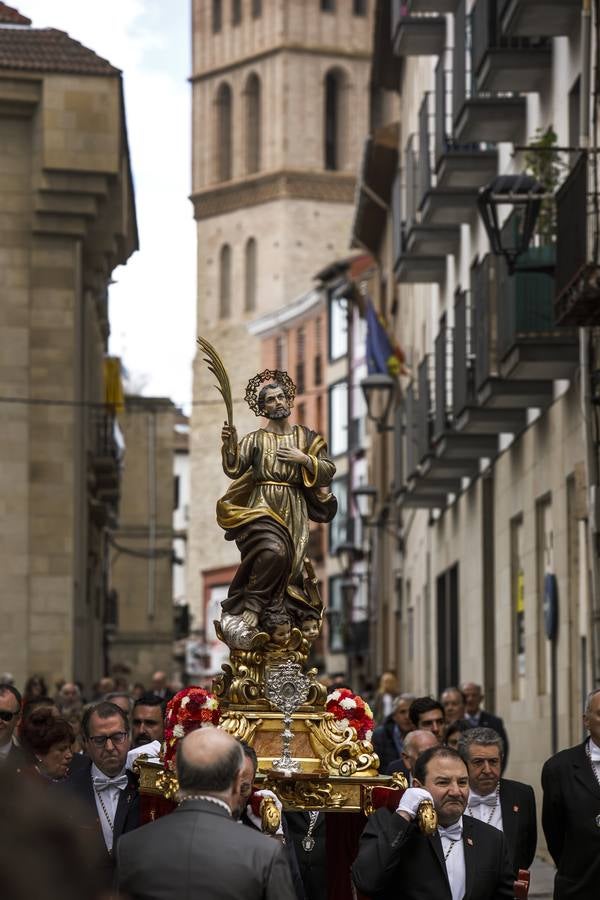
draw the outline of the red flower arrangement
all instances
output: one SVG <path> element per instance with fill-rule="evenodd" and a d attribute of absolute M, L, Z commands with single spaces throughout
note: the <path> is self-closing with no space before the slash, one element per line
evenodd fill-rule
<path fill-rule="evenodd" d="M 164 766 L 170 770 L 174 769 L 174 761 L 178 740 L 197 728 L 209 725 L 216 727 L 219 723 L 221 714 L 218 703 L 214 695 L 202 688 L 193 686 L 179 691 L 167 704 L 165 718 L 165 743 Z"/>
<path fill-rule="evenodd" d="M 373 714 L 367 702 L 347 688 L 339 688 L 328 695 L 326 702 L 326 711 L 333 714 L 337 726 L 341 731 L 350 726 L 355 729 L 358 739 L 370 741 L 372 736 L 374 725 Z"/>

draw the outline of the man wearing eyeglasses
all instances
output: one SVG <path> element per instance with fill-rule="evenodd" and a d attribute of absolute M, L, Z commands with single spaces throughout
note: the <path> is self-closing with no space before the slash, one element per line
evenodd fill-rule
<path fill-rule="evenodd" d="M 121 708 L 108 701 L 103 701 L 86 709 L 82 719 L 82 731 L 89 762 L 78 769 L 68 781 L 68 786 L 80 799 L 83 807 L 88 810 L 103 846 L 102 873 L 108 886 L 112 883 L 114 871 L 113 852 L 120 835 L 136 828 L 140 825 L 138 792 L 134 776 L 124 768 L 131 742 L 128 718 Z M 89 821 L 81 824 L 89 826 Z"/>
<path fill-rule="evenodd" d="M 22 702 L 20 692 L 11 685 L 0 685 L 0 766 L 7 769 L 18 772 L 26 763 L 26 758 L 22 749 L 14 743 L 14 734 L 21 717 L 21 708 Z"/>

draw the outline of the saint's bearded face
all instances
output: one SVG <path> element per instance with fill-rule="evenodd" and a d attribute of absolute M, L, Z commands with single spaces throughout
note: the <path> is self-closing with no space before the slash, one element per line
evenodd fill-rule
<path fill-rule="evenodd" d="M 270 419 L 280 419 L 288 417 L 290 413 L 289 403 L 284 391 L 279 385 L 275 387 L 267 387 L 261 401 L 261 414 Z"/>

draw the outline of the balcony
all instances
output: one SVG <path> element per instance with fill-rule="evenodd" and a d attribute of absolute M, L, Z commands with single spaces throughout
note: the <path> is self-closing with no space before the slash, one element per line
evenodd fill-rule
<path fill-rule="evenodd" d="M 578 24 L 581 12 L 581 0 L 504 0 L 500 4 L 500 20 L 503 33 L 510 36 L 527 37 L 535 37 L 540 35 L 548 37 L 554 37 L 568 35 Z"/>
<path fill-rule="evenodd" d="M 427 110 L 427 134 L 433 129 L 433 143 L 430 136 L 427 144 L 432 158 L 428 165 L 434 173 L 435 184 L 428 197 L 423 199 L 423 211 L 425 219 L 431 216 L 434 220 L 440 207 L 446 206 L 450 212 L 455 211 L 458 218 L 453 221 L 461 221 L 466 208 L 471 216 L 475 209 L 475 200 L 479 189 L 487 184 L 497 173 L 497 153 L 494 147 L 481 144 L 461 144 L 454 137 L 452 109 L 453 97 L 452 86 L 453 80 L 451 55 L 449 51 L 443 54 L 438 61 L 435 72 L 435 88 L 433 94 L 433 127 L 430 116 L 430 106 Z M 425 114 L 422 110 L 420 120 L 420 134 L 425 135 Z"/>
<path fill-rule="evenodd" d="M 549 77 L 552 61 L 552 49 L 551 38 L 536 35 L 528 37 L 507 36 L 502 29 L 499 8 L 502 0 L 476 0 L 471 12 L 472 30 L 472 70 L 475 76 L 478 91 L 495 92 L 538 92 Z"/>
<path fill-rule="evenodd" d="M 357 183 L 354 219 L 352 226 L 352 235 L 355 242 L 377 255 L 385 230 L 388 206 L 395 173 L 398 165 L 397 143 L 398 139 L 398 128 L 393 124 L 377 130 L 365 140 Z"/>
<path fill-rule="evenodd" d="M 424 226 L 420 225 L 417 205 L 418 165 L 416 152 L 414 148 L 415 135 L 411 135 L 406 146 L 404 156 L 404 168 L 405 182 L 404 187 L 399 174 L 396 179 L 393 190 L 392 199 L 393 244 L 394 248 L 394 269 L 398 281 L 402 283 L 443 283 L 446 277 L 446 254 L 457 251 L 459 239 L 459 229 L 455 225 L 450 227 Z"/>
<path fill-rule="evenodd" d="M 392 0 L 392 32 L 394 51 L 397 57 L 438 55 L 442 52 L 446 37 L 446 21 L 443 15 L 419 12 L 414 8 L 420 5 L 412 0 Z"/>
<path fill-rule="evenodd" d="M 475 374 L 475 389 L 478 403 L 486 408 L 499 409 L 526 409 L 532 407 L 544 408 L 553 401 L 553 380 L 564 377 L 572 370 L 571 358 L 565 367 L 565 338 L 558 344 L 556 330 L 548 330 L 547 299 L 538 283 L 521 280 L 542 277 L 519 273 L 512 278 L 517 282 L 509 288 L 502 271 L 504 265 L 488 254 L 471 272 L 473 307 Z M 510 322 L 516 323 L 515 327 L 510 327 Z"/>
<path fill-rule="evenodd" d="M 116 517 L 120 500 L 121 466 L 122 452 L 117 440 L 115 432 L 116 423 L 113 415 L 103 412 L 94 412 L 91 419 L 89 462 L 89 472 L 90 502 L 93 514 L 99 524 L 103 524 Z"/>
<path fill-rule="evenodd" d="M 557 211 L 557 235 L 556 276 L 554 310 L 555 320 L 558 325 L 591 326 L 600 324 L 600 266 L 593 261 L 592 250 L 594 245 L 593 190 L 593 166 L 598 163 L 595 155 L 581 153 L 572 170 L 556 195 Z"/>
<path fill-rule="evenodd" d="M 440 14 L 453 13 L 456 8 L 458 0 L 411 0 L 409 5 L 411 13 L 419 14 L 436 13 Z"/>
<path fill-rule="evenodd" d="M 488 142 L 495 144 L 502 142 L 520 143 L 525 139 L 526 97 L 521 93 L 493 93 L 485 90 L 479 85 L 474 64 L 480 57 L 483 48 L 476 44 L 473 29 L 474 18 L 466 15 L 466 0 L 460 0 L 455 17 L 455 45 L 453 51 L 453 85 L 452 92 L 454 137 L 460 143 L 475 143 Z"/>
<path fill-rule="evenodd" d="M 489 434 L 510 433 L 515 434 L 525 428 L 527 416 L 526 409 L 512 408 L 497 408 L 493 406 L 481 406 L 478 400 L 475 387 L 475 362 L 476 358 L 474 342 L 473 312 L 469 294 L 465 291 L 457 291 L 454 306 L 454 328 L 453 403 L 453 415 L 456 429 L 462 434 Z"/>

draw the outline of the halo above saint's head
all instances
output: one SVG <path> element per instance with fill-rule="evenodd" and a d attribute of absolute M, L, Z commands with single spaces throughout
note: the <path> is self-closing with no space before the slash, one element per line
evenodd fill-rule
<path fill-rule="evenodd" d="M 296 386 L 286 371 L 265 369 L 250 379 L 247 385 L 245 396 L 245 400 L 250 408 L 256 416 L 260 416 L 264 414 L 261 410 L 259 404 L 259 395 L 262 384 L 272 382 L 281 385 L 289 404 L 292 409 L 296 392 Z"/>

